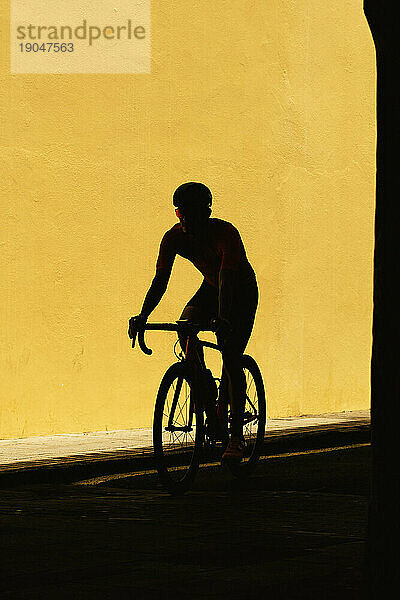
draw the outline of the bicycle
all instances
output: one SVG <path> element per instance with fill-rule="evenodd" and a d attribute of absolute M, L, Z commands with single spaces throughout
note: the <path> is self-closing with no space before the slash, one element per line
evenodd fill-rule
<path fill-rule="evenodd" d="M 145 344 L 144 333 L 149 330 L 171 331 L 183 334 L 187 340 L 185 352 L 176 355 L 179 361 L 170 366 L 165 373 L 160 384 L 155 404 L 153 424 L 153 438 L 154 454 L 157 470 L 162 483 L 172 495 L 182 494 L 191 486 L 197 473 L 204 448 L 215 450 L 222 441 L 222 447 L 226 439 L 217 439 L 210 420 L 203 417 L 206 407 L 202 385 L 209 372 L 200 359 L 198 350 L 202 347 L 210 348 L 221 352 L 221 348 L 216 344 L 196 338 L 199 332 L 212 330 L 186 321 L 180 320 L 175 323 L 148 323 L 137 332 L 138 345 L 145 354 L 152 355 L 152 350 Z M 246 378 L 246 400 L 244 414 L 244 432 L 245 448 L 244 457 L 240 463 L 226 462 L 234 477 L 247 477 L 252 473 L 258 461 L 263 446 L 266 420 L 266 403 L 264 387 L 261 373 L 254 359 L 248 355 L 243 355 L 243 368 Z M 213 377 L 216 393 L 213 399 L 216 413 L 220 419 L 220 423 L 227 433 L 230 420 L 227 393 L 223 391 L 218 378 Z"/>

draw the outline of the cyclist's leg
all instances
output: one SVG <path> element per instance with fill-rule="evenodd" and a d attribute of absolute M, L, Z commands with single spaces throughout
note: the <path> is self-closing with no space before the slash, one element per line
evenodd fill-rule
<path fill-rule="evenodd" d="M 243 417 L 245 404 L 246 386 L 246 380 L 242 368 L 242 357 L 251 334 L 254 322 L 256 309 L 258 302 L 258 289 L 255 281 L 247 286 L 237 286 L 235 293 L 235 300 L 233 304 L 235 308 L 232 320 L 233 334 L 225 339 L 217 339 L 222 348 L 223 364 L 223 382 L 228 388 L 229 396 L 231 407 L 231 437 L 243 437 Z"/>
<path fill-rule="evenodd" d="M 194 323 L 203 323 L 208 324 L 210 320 L 216 316 L 218 308 L 218 290 L 203 280 L 203 281 L 200 287 L 194 295 L 188 302 L 184 308 L 180 317 L 180 319 L 188 320 Z M 182 332 L 179 336 L 180 345 L 184 353 L 186 349 L 187 337 Z M 199 352 L 199 358 L 205 368 L 204 355 L 202 347 Z"/>
<path fill-rule="evenodd" d="M 228 431 L 228 417 L 229 397 L 228 378 L 225 372 L 224 368 L 222 368 L 221 377 L 220 379 L 217 412 L 218 418 L 221 427 L 224 431 Z"/>
<path fill-rule="evenodd" d="M 193 323 L 199 323 L 203 317 L 203 314 L 200 308 L 196 306 L 192 306 L 188 304 L 184 308 L 180 317 L 180 319 L 187 320 Z M 181 348 L 184 353 L 186 352 L 187 336 L 183 332 L 179 332 L 178 336 Z M 205 366 L 203 349 L 200 347 L 198 352 L 199 358 L 203 366 Z"/>
<path fill-rule="evenodd" d="M 223 359 L 223 376 L 225 379 L 231 406 L 231 430 L 230 428 L 231 437 L 242 437 L 243 433 L 243 418 L 245 402 L 245 394 L 246 380 L 241 365 L 243 353 L 239 351 L 228 342 L 224 344 Z"/>
<path fill-rule="evenodd" d="M 199 289 L 187 304 L 184 309 L 180 318 L 190 321 L 194 323 L 209 325 L 210 320 L 216 316 L 218 305 L 218 290 L 209 284 L 204 280 Z M 212 374 L 206 367 L 203 348 L 201 346 L 198 350 L 198 356 L 202 368 L 197 376 L 203 378 L 200 382 L 204 406 L 208 419 L 208 424 L 214 433 L 213 435 L 217 435 L 217 423 L 215 402 L 217 398 L 217 388 Z M 188 337 L 181 333 L 179 339 L 182 350 L 185 351 Z"/>

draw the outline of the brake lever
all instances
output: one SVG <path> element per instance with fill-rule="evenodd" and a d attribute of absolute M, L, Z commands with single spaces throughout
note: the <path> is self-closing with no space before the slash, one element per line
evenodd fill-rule
<path fill-rule="evenodd" d="M 151 355 L 153 351 L 149 348 L 148 348 L 145 342 L 144 335 L 144 329 L 145 328 L 141 329 L 137 332 L 138 339 L 138 343 L 140 348 L 146 355 Z"/>
<path fill-rule="evenodd" d="M 131 337 L 132 341 L 132 348 L 135 348 L 136 339 L 137 335 L 137 331 L 135 331 L 135 332 L 132 338 Z"/>

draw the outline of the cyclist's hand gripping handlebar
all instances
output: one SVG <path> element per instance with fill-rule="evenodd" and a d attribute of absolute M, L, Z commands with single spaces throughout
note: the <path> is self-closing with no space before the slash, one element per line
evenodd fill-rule
<path fill-rule="evenodd" d="M 128 335 L 132 340 L 132 348 L 135 348 L 136 337 L 138 337 L 138 341 L 139 345 L 143 352 L 147 354 L 151 354 L 151 352 L 146 346 L 144 342 L 144 328 L 146 324 L 146 318 L 141 315 L 136 315 L 138 316 L 131 317 L 129 321 Z"/>

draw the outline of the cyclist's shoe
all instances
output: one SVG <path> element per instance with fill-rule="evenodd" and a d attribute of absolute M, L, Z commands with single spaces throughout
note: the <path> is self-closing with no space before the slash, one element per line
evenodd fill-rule
<path fill-rule="evenodd" d="M 221 462 L 228 461 L 240 462 L 243 458 L 244 452 L 245 447 L 243 438 L 237 437 L 232 437 L 229 442 L 222 456 Z"/>

